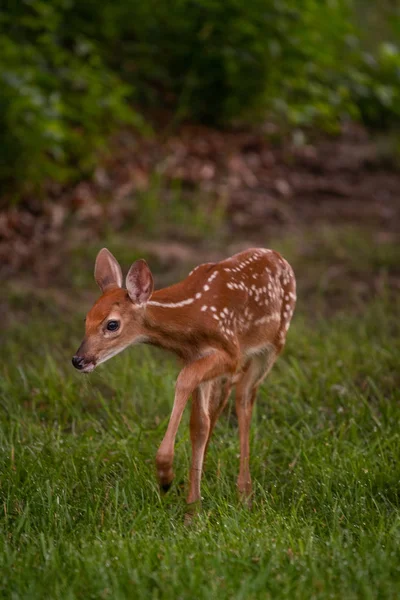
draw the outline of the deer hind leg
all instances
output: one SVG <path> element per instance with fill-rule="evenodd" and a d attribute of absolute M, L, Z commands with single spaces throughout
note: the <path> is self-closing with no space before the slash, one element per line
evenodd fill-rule
<path fill-rule="evenodd" d="M 192 460 L 190 472 L 190 481 L 189 492 L 187 500 L 188 504 L 197 503 L 199 506 L 201 502 L 201 480 L 204 458 L 211 425 L 211 420 L 209 414 L 209 405 L 213 382 L 210 381 L 202 384 L 196 388 L 192 395 L 192 407 L 190 421 L 190 434 L 192 446 Z"/>
<path fill-rule="evenodd" d="M 201 480 L 204 461 L 212 431 L 218 418 L 226 404 L 231 388 L 230 378 L 222 378 L 207 382 L 198 387 L 192 395 L 192 408 L 190 422 L 190 431 L 192 446 L 192 463 L 190 473 L 190 484 L 188 498 L 187 497 L 188 508 L 185 518 L 186 523 L 190 522 L 192 517 L 199 509 L 201 505 Z"/>
<path fill-rule="evenodd" d="M 264 353 L 254 356 L 249 360 L 241 377 L 236 386 L 236 409 L 239 426 L 240 452 L 240 465 L 237 483 L 238 491 L 242 500 L 250 503 L 252 491 L 252 484 L 249 465 L 250 457 L 250 445 L 249 440 L 252 412 L 258 388 L 264 378 L 272 367 L 277 356 L 276 352 L 272 349 L 268 349 Z"/>
<path fill-rule="evenodd" d="M 206 453 L 210 441 L 213 430 L 218 420 L 226 405 L 232 388 L 231 377 L 227 378 L 222 378 L 218 380 L 214 380 L 212 383 L 212 388 L 210 396 L 209 406 L 210 428 L 206 448 Z"/>

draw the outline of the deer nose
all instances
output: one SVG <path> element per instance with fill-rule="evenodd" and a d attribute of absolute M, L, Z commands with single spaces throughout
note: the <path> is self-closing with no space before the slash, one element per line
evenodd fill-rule
<path fill-rule="evenodd" d="M 84 365 L 84 359 L 81 357 L 75 355 L 72 359 L 72 363 L 75 368 L 79 370 L 83 369 Z"/>

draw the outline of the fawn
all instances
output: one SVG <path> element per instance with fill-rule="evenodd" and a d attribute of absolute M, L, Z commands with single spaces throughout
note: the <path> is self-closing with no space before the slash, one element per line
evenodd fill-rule
<path fill-rule="evenodd" d="M 173 407 L 166 433 L 156 456 L 157 474 L 162 491 L 168 491 L 173 479 L 173 463 L 175 439 L 184 409 L 191 395 L 192 399 L 190 426 L 192 450 L 188 504 L 201 503 L 200 486 L 205 453 L 215 424 L 227 402 L 232 386 L 236 384 L 236 409 L 239 427 L 240 449 L 240 466 L 237 484 L 241 498 L 250 500 L 252 486 L 249 465 L 249 434 L 252 411 L 258 387 L 283 349 L 296 301 L 296 283 L 292 268 L 277 252 L 261 248 L 249 249 L 220 262 L 199 265 L 182 282 L 153 292 L 153 277 L 145 260 L 134 261 L 127 275 L 124 290 L 122 273 L 119 263 L 107 249 L 103 248 L 98 254 L 95 265 L 95 279 L 103 293 L 86 316 L 86 336 L 72 360 L 73 366 L 85 374 L 131 345 L 141 343 L 151 344 L 174 352 L 184 363 L 177 379 Z"/>

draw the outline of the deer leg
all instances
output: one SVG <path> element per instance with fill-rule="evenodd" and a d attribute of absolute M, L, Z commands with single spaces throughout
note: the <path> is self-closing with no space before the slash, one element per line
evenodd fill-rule
<path fill-rule="evenodd" d="M 252 380 L 252 365 L 250 364 L 241 381 L 237 384 L 236 397 L 236 409 L 239 427 L 240 455 L 240 465 L 237 485 L 240 497 L 245 500 L 251 497 L 252 489 L 252 484 L 249 466 L 250 454 L 250 449 L 249 438 L 252 413 L 253 406 L 256 395 L 256 391 L 251 384 Z"/>
<path fill-rule="evenodd" d="M 230 378 L 222 382 L 215 380 L 202 384 L 193 394 L 193 399 L 190 426 L 192 445 L 192 463 L 190 475 L 190 486 L 187 501 L 188 506 L 185 518 L 185 523 L 189 525 L 193 516 L 201 507 L 201 491 L 200 487 L 204 460 L 206 454 L 212 431 L 217 420 L 225 405 L 229 395 L 231 387 Z"/>
<path fill-rule="evenodd" d="M 225 407 L 231 391 L 232 386 L 230 378 L 228 378 L 221 382 L 214 381 L 210 397 L 209 406 L 210 426 L 205 453 L 207 451 L 213 430 L 218 419 Z"/>
<path fill-rule="evenodd" d="M 204 457 L 210 428 L 209 405 L 212 382 L 206 382 L 199 386 L 192 394 L 192 408 L 190 422 L 190 432 L 192 447 L 192 462 L 190 472 L 190 483 L 189 492 L 187 500 L 188 504 L 198 503 L 200 506 L 201 500 L 201 493 L 200 488 Z"/>
<path fill-rule="evenodd" d="M 190 426 L 192 445 L 192 462 L 189 495 L 187 501 L 190 504 L 201 500 L 200 486 L 203 464 L 213 428 L 226 404 L 231 388 L 230 380 L 226 379 L 223 383 L 216 380 L 202 384 L 193 394 L 192 408 Z"/>
<path fill-rule="evenodd" d="M 161 487 L 164 491 L 168 490 L 172 482 L 174 476 L 173 469 L 174 446 L 177 433 L 183 412 L 189 398 L 193 392 L 200 384 L 225 374 L 234 372 L 236 367 L 236 361 L 229 355 L 221 351 L 216 351 L 203 357 L 185 366 L 181 371 L 178 377 L 176 385 L 174 404 L 166 433 L 157 453 L 156 458 L 156 463 L 158 476 Z"/>
<path fill-rule="evenodd" d="M 238 418 L 239 428 L 240 452 L 240 465 L 237 483 L 238 491 L 241 499 L 249 503 L 251 498 L 252 490 L 252 484 L 249 465 L 250 457 L 250 441 L 249 443 L 251 421 L 253 408 L 258 388 L 260 384 L 271 368 L 275 360 L 276 356 L 275 351 L 251 358 L 240 380 L 238 381 L 236 391 L 236 410 Z"/>

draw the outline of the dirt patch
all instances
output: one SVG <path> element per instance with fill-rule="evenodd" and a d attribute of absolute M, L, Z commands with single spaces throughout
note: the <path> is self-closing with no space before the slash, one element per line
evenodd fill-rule
<path fill-rule="evenodd" d="M 0 262 L 2 275 L 12 277 L 23 273 L 35 276 L 42 285 L 61 272 L 70 247 L 89 243 L 100 244 L 106 232 L 127 232 L 136 238 L 168 268 L 183 263 L 197 262 L 212 253 L 215 257 L 235 240 L 241 241 L 237 246 L 255 243 L 267 245 L 269 239 L 293 233 L 305 237 L 307 231 L 329 225 L 362 226 L 374 233 L 374 243 L 394 238 L 400 231 L 400 173 L 384 167 L 376 146 L 364 129 L 354 126 L 345 128 L 340 136 L 304 144 L 297 139 L 277 145 L 271 142 L 274 133 L 269 125 L 256 131 L 217 131 L 203 127 L 183 126 L 177 133 L 144 139 L 129 131 L 122 131 L 113 142 L 109 156 L 101 161 L 91 180 L 81 182 L 70 190 L 49 184 L 45 201 L 28 197 L 17 207 L 0 211 Z M 199 202 L 212 223 L 218 210 L 217 241 L 210 250 L 206 224 L 199 236 L 188 236 L 184 223 L 175 227 L 173 215 L 168 226 L 156 231 L 156 242 L 150 242 L 143 216 L 144 208 L 157 227 L 157 214 L 151 214 L 151 198 L 158 196 L 154 211 L 163 206 L 165 216 L 172 205 L 171 194 L 179 181 L 179 202 L 194 210 Z"/>

